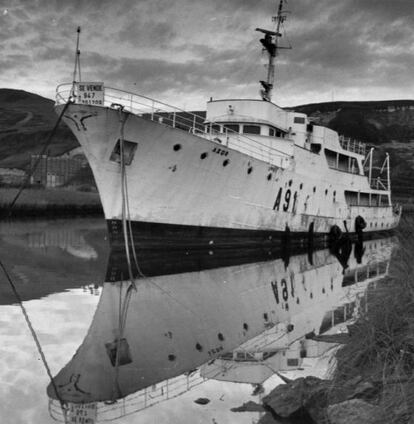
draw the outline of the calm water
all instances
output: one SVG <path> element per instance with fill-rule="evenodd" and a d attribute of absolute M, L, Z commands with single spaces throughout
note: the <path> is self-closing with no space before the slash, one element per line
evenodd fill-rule
<path fill-rule="evenodd" d="M 114 419 L 116 423 L 188 423 L 253 423 L 261 417 L 260 412 L 234 412 L 230 410 L 250 400 L 260 403 L 260 399 L 282 381 L 277 374 L 293 378 L 306 375 L 327 376 L 334 366 L 335 345 L 310 339 L 309 334 L 336 334 L 346 330 L 346 326 L 367 306 L 366 289 L 376 285 L 389 273 L 398 245 L 397 238 L 388 238 L 364 243 L 364 249 L 344 250 L 335 256 L 324 250 L 281 258 L 273 252 L 260 250 L 230 251 L 138 253 L 138 267 L 133 266 L 134 281 L 128 281 L 128 269 L 122 252 L 109 252 L 104 221 L 98 219 L 0 223 L 0 258 L 14 282 L 36 332 L 61 397 L 70 404 L 68 422 L 78 423 Z M 16 298 L 2 272 L 0 278 L 0 352 L 1 396 L 0 415 L 3 423 L 50 423 L 63 420 L 59 403 Z M 88 408 L 79 408 L 73 403 L 88 402 Z M 209 400 L 207 404 L 195 403 L 200 397 Z"/>

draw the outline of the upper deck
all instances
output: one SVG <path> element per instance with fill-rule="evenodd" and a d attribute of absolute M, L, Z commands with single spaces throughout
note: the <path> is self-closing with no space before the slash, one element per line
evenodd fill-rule
<path fill-rule="evenodd" d="M 305 114 L 283 109 L 271 102 L 251 99 L 238 99 L 210 100 L 207 104 L 206 116 L 202 113 L 191 113 L 148 97 L 129 92 L 108 87 L 103 88 L 102 82 L 102 99 L 99 103 L 92 102 L 93 106 L 119 109 L 153 121 L 189 132 L 195 135 L 232 149 L 236 150 L 273 165 L 284 168 L 288 167 L 294 154 L 294 146 L 308 150 L 313 153 L 318 153 L 325 150 L 342 154 L 361 162 L 365 154 L 365 145 L 342 138 L 333 130 L 313 124 Z M 91 105 L 89 100 L 83 101 L 70 82 L 57 87 L 56 98 L 56 105 L 70 102 Z M 77 83 L 84 85 L 90 84 L 95 88 L 97 83 Z"/>

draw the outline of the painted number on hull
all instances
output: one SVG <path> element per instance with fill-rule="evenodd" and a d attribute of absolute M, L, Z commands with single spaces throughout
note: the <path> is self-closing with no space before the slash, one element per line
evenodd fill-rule
<path fill-rule="evenodd" d="M 290 189 L 286 190 L 283 197 L 283 190 L 284 189 L 280 188 L 273 206 L 273 210 L 279 211 L 282 205 L 282 210 L 286 212 L 288 211 L 290 206 L 291 202 L 292 193 Z M 294 192 L 292 205 L 292 212 L 296 212 L 297 192 Z"/>
<path fill-rule="evenodd" d="M 288 284 L 286 280 L 287 279 L 282 278 L 279 285 L 277 281 L 271 281 L 271 285 L 274 296 L 277 304 L 281 303 L 280 302 L 280 295 L 283 300 L 283 301 L 287 302 L 289 298 L 289 293 Z M 295 295 L 294 285 L 293 278 L 291 275 L 291 279 L 290 283 L 291 287 L 291 292 L 290 294 L 293 299 Z M 280 289 L 280 293 L 279 292 Z"/>

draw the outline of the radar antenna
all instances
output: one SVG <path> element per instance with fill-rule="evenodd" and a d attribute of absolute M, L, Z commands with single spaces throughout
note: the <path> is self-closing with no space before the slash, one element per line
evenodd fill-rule
<path fill-rule="evenodd" d="M 267 76 L 266 82 L 265 80 L 260 81 L 262 88 L 260 92 L 261 96 L 264 101 L 271 101 L 272 90 L 274 86 L 275 64 L 274 66 L 275 58 L 277 57 L 279 49 L 291 49 L 291 46 L 285 47 L 279 45 L 279 39 L 282 35 L 280 31 L 283 24 L 287 17 L 286 15 L 288 12 L 283 10 L 283 5 L 286 0 L 280 0 L 278 8 L 277 15 L 272 17 L 272 21 L 276 23 L 274 31 L 258 28 L 255 30 L 264 33 L 264 38 L 260 39 L 265 51 L 268 53 Z"/>

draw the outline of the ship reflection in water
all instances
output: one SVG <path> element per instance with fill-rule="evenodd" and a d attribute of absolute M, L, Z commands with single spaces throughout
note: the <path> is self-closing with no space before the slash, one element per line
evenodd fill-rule
<path fill-rule="evenodd" d="M 137 412 L 191 391 L 196 395 L 197 388 L 216 380 L 250 384 L 250 400 L 255 400 L 287 378 L 313 374 L 325 378 L 333 370 L 336 342 L 367 305 L 366 290 L 387 275 L 392 251 L 395 243 L 391 237 L 343 247 L 332 254 L 328 249 L 287 257 L 268 250 L 231 250 L 190 252 L 178 251 L 143 253 L 138 258 L 139 267 L 133 266 L 133 279 L 128 278 L 128 267 L 122 251 L 113 251 L 110 256 L 106 279 L 95 315 L 85 339 L 70 362 L 55 376 L 54 383 L 47 388 L 50 414 L 55 420 L 65 421 L 60 403 L 65 404 L 67 422 L 79 422 L 73 417 L 81 417 L 88 423 L 114 419 Z"/>

